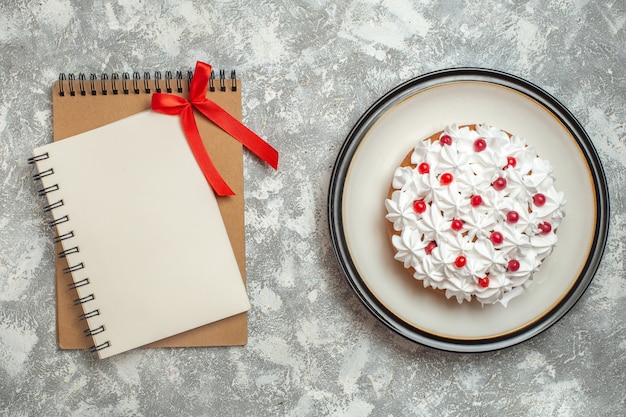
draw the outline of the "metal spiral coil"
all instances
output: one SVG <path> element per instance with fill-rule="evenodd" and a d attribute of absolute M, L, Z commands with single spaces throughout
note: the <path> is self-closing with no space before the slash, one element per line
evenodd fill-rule
<path fill-rule="evenodd" d="M 88 74 L 82 73 L 76 75 L 72 73 L 60 73 L 58 80 L 58 95 L 62 97 L 71 96 L 76 96 L 77 91 L 80 96 L 87 96 L 108 95 L 149 94 L 154 92 L 183 93 L 183 86 L 186 81 L 188 87 L 194 72 L 188 70 L 185 77 L 183 71 L 171 71 L 155 71 L 154 73 L 133 71 L 135 72 L 119 72 L 97 74 L 93 73 Z M 231 70 L 228 78 L 225 70 L 219 70 L 217 74 L 212 70 L 209 82 L 209 91 L 213 92 L 217 91 L 224 92 L 228 90 L 237 91 L 236 70 Z"/>

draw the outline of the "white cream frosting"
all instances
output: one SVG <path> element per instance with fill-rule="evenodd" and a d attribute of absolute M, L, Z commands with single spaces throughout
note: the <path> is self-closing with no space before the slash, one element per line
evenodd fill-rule
<path fill-rule="evenodd" d="M 392 179 L 393 194 L 385 202 L 388 218 L 397 234 L 392 235 L 392 243 L 396 251 L 395 259 L 414 271 L 414 278 L 423 281 L 423 286 L 443 290 L 447 298 L 455 298 L 460 303 L 474 299 L 483 304 L 501 303 L 505 305 L 531 284 L 533 275 L 557 243 L 556 231 L 565 215 L 564 208 L 566 201 L 562 192 L 557 191 L 551 164 L 537 155 L 535 149 L 519 136 L 511 136 L 496 127 L 483 124 L 473 128 L 454 125 L 447 126 L 436 141 L 427 140 L 418 142 L 410 156 L 411 166 L 397 168 Z M 413 207 L 416 200 L 425 202 L 425 211 L 421 213 Z M 513 210 L 517 214 L 517 221 L 511 222 L 506 215 Z M 427 163 L 428 172 L 420 172 L 419 165 Z M 482 200 L 479 205 L 472 204 L 472 198 L 478 196 Z M 453 220 L 457 220 L 456 229 L 452 226 Z"/>

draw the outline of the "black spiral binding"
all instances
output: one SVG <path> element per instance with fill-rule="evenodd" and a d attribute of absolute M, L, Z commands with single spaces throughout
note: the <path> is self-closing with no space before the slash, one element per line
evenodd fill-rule
<path fill-rule="evenodd" d="M 89 90 L 85 89 L 87 77 L 81 73 L 78 78 L 79 91 L 81 95 L 89 94 L 94 95 L 101 94 L 106 95 L 108 92 L 106 84 L 110 79 L 106 76 L 100 77 L 100 84 L 95 76 L 89 76 Z M 84 314 L 79 316 L 79 320 L 84 320 L 101 315 L 99 309 L 93 309 L 89 312 L 86 308 L 90 303 L 96 299 L 95 295 L 92 293 L 74 300 L 74 305 L 83 305 Z M 74 75 L 67 76 L 63 75 L 59 78 L 69 83 L 65 86 L 60 84 L 59 94 L 64 95 L 66 86 L 70 96 L 75 96 Z M 63 269 L 63 274 L 72 274 L 81 271 L 85 268 L 85 264 L 81 262 L 69 266 Z M 68 285 L 68 289 L 75 289 L 81 287 L 87 287 L 90 283 L 89 277 L 87 277 L 79 280 L 74 280 Z M 64 215 L 53 219 L 47 223 L 51 228 L 70 221 L 69 215 Z M 37 190 L 40 196 L 45 196 L 52 192 L 61 190 L 58 184 L 54 184 Z M 77 245 L 63 250 L 57 254 L 59 258 L 65 258 L 69 255 L 81 252 Z M 76 237 L 73 230 L 54 237 L 54 244 Z M 86 337 L 91 337 L 106 331 L 105 325 L 83 331 Z M 32 177 L 36 180 L 40 180 L 43 178 L 54 174 L 54 169 L 50 168 L 37 173 Z M 32 165 L 40 161 L 44 161 L 50 157 L 48 153 L 34 156 L 28 159 L 28 163 Z M 44 211 L 49 212 L 64 205 L 63 199 L 60 199 L 45 206 Z M 89 351 L 96 352 L 111 346 L 110 340 L 105 342 L 91 347 Z M 115 90 L 111 90 L 112 94 L 116 94 Z M 96 89 L 99 85 L 100 90 Z"/>
<path fill-rule="evenodd" d="M 92 336 L 98 334 L 99 334 L 105 331 L 105 327 L 106 326 L 102 325 L 98 327 L 93 329 L 88 329 L 84 330 L 84 334 L 87 336 Z"/>
<path fill-rule="evenodd" d="M 154 92 L 183 93 L 183 87 L 186 81 L 188 87 L 193 75 L 193 71 L 187 71 L 185 76 L 183 71 L 169 72 L 156 71 L 152 74 L 148 72 L 141 73 L 136 71 L 131 73 L 127 72 L 119 73 L 115 72 L 98 74 L 92 73 L 88 76 L 84 73 L 79 73 L 77 77 L 74 73 L 60 73 L 58 81 L 58 95 L 62 97 L 79 95 L 86 96 L 109 95 L 150 94 Z M 236 70 L 231 70 L 228 78 L 225 70 L 219 70 L 218 75 L 212 70 L 209 82 L 209 91 L 214 92 L 219 91 L 224 92 L 229 89 L 228 84 L 230 84 L 230 91 L 237 91 L 237 85 Z"/>

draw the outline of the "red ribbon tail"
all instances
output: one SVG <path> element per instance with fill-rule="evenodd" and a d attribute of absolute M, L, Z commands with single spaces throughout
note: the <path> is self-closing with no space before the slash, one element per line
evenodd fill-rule
<path fill-rule="evenodd" d="M 214 190 L 218 196 L 227 196 L 235 194 L 218 172 L 211 160 L 202 142 L 197 126 L 191 105 L 190 105 L 181 112 L 182 126 L 188 143 L 195 158 L 200 168 L 209 184 Z"/>
<path fill-rule="evenodd" d="M 210 120 L 241 143 L 252 152 L 275 169 L 277 169 L 278 163 L 278 152 L 264 140 L 234 117 L 227 112 L 218 105 L 210 100 L 206 99 L 199 102 L 192 103 L 198 110 Z"/>

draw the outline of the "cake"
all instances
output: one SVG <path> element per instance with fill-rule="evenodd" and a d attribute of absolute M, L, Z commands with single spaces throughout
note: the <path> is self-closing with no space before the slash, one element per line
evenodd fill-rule
<path fill-rule="evenodd" d="M 486 124 L 458 126 L 454 124 L 428 138 L 419 141 L 395 171 L 385 204 L 390 236 L 395 258 L 418 280 L 426 287 L 441 291 L 449 299 L 455 298 L 458 303 L 475 300 L 484 305 L 498 303 L 506 306 L 511 299 L 521 294 L 532 283 L 533 277 L 557 243 L 557 230 L 564 216 L 565 197 L 556 188 L 551 164 L 537 155 L 535 149 L 522 138 Z"/>

